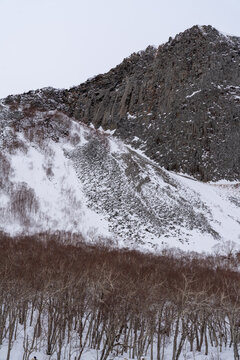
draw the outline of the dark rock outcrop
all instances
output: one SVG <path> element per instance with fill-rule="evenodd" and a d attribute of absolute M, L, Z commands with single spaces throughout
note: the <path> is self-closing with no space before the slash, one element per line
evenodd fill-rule
<path fill-rule="evenodd" d="M 166 169 L 185 172 L 205 181 L 225 178 L 231 180 L 240 178 L 240 153 L 239 149 L 240 137 L 240 38 L 223 35 L 210 26 L 195 26 L 157 48 L 150 47 L 125 59 L 120 65 L 103 75 L 99 75 L 83 84 L 68 90 L 56 90 L 49 88 L 17 96 L 11 96 L 5 99 L 4 103 L 9 105 L 12 112 L 9 116 L 19 121 L 24 115 L 24 111 L 43 111 L 57 109 L 82 122 L 106 129 L 116 130 L 115 135 L 139 148 Z"/>

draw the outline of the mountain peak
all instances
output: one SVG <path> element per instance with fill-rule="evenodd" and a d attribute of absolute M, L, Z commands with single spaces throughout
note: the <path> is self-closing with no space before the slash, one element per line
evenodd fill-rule
<path fill-rule="evenodd" d="M 211 25 L 195 25 L 190 28 L 184 31 L 179 33 L 173 38 L 170 37 L 168 42 L 166 43 L 168 44 L 173 42 L 171 41 L 194 41 L 197 39 L 211 41 L 209 42 L 222 41 L 232 43 L 236 41 L 240 42 L 237 36 L 229 35 L 225 34 L 217 29 Z"/>

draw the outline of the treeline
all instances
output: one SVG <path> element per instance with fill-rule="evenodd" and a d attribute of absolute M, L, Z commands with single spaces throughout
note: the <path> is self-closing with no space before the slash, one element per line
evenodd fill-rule
<path fill-rule="evenodd" d="M 15 341 L 21 338 L 23 351 L 23 360 L 27 360 L 35 351 L 44 351 L 48 355 L 54 354 L 57 359 L 80 359 L 86 349 L 94 349 L 98 352 L 99 360 L 106 360 L 111 356 L 123 355 L 131 359 L 138 359 L 148 354 L 151 360 L 162 360 L 166 358 L 166 349 L 171 346 L 171 360 L 178 360 L 185 346 L 191 351 L 202 351 L 208 356 L 210 348 L 215 347 L 221 351 L 226 347 L 232 347 L 234 360 L 239 359 L 238 349 L 240 341 L 240 275 L 238 268 L 240 263 L 238 254 L 228 254 L 228 256 L 205 256 L 178 252 L 171 250 L 156 254 L 146 254 L 126 249 L 116 249 L 101 245 L 87 245 L 82 240 L 67 234 L 29 236 L 13 238 L 0 234 L 0 345 L 7 348 L 6 360 L 11 359 L 11 351 Z M 71 245 L 72 240 L 77 245 Z"/>

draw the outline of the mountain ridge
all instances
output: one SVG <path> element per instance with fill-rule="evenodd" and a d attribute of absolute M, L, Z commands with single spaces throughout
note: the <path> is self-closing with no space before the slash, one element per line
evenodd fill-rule
<path fill-rule="evenodd" d="M 240 112 L 240 41 L 238 37 L 226 36 L 210 26 L 194 26 L 157 48 L 150 46 L 144 51 L 133 54 L 107 73 L 95 77 L 76 87 L 59 90 L 48 88 L 6 98 L 3 102 L 13 107 L 13 113 L 9 116 L 16 116 L 16 120 L 26 113 L 58 109 L 76 120 L 105 129 L 115 130 L 115 135 L 135 147 L 140 149 L 162 166 L 169 170 L 182 171 L 204 181 L 225 179 L 232 180 L 240 180 L 240 155 L 237 151 L 240 137 L 239 122 Z M 14 112 L 14 103 L 17 107 L 21 104 L 24 109 L 21 114 Z"/>

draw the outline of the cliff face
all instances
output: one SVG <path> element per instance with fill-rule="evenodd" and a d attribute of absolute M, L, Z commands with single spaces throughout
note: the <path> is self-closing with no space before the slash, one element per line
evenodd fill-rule
<path fill-rule="evenodd" d="M 104 75 L 100 75 L 77 87 L 67 90 L 45 89 L 17 96 L 11 96 L 4 100 L 10 107 L 12 112 L 9 116 L 15 119 L 17 125 L 26 112 L 53 110 L 58 109 L 76 120 L 115 131 L 116 136 L 140 149 L 166 169 L 185 172 L 205 181 L 224 178 L 231 180 L 240 178 L 240 153 L 239 149 L 240 137 L 240 38 L 225 36 L 210 26 L 194 27 L 178 35 L 157 49 L 150 47 L 125 59 L 121 64 Z M 21 111 L 14 108 L 21 106 Z"/>

